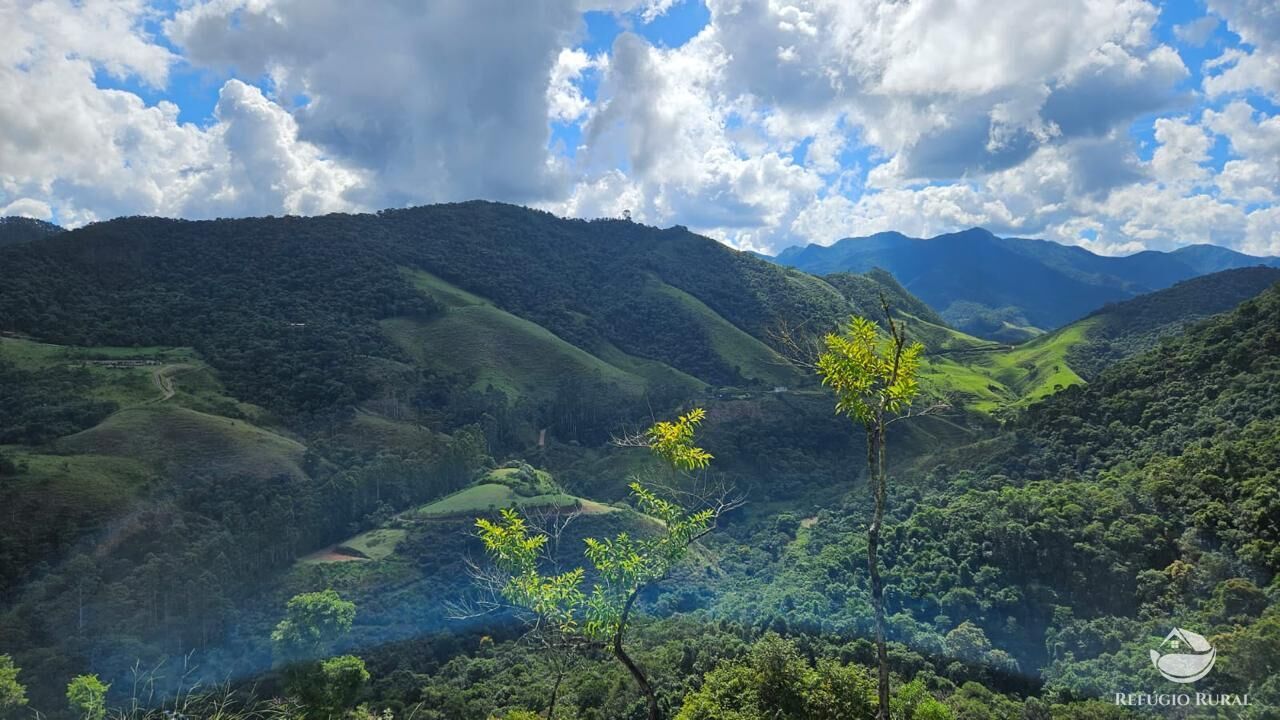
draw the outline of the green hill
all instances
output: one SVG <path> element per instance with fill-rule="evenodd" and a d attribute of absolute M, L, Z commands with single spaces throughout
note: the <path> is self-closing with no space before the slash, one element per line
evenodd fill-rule
<path fill-rule="evenodd" d="M 503 391 L 513 400 L 529 397 L 548 400 L 567 382 L 575 384 L 594 382 L 614 385 L 623 394 L 634 398 L 642 395 L 649 382 L 646 377 L 617 367 L 563 340 L 544 328 L 500 309 L 487 301 L 422 271 L 406 271 L 414 285 L 446 308 L 437 317 L 427 320 L 405 317 L 382 320 L 382 327 L 395 343 L 419 364 L 441 371 L 459 373 L 472 379 L 472 386 L 480 390 L 490 387 Z M 685 385 L 685 392 L 696 392 L 702 384 L 691 378 L 636 357 L 624 363 L 632 367 L 649 365 L 648 372 Z"/>
<path fill-rule="evenodd" d="M 198 473 L 229 477 L 262 478 L 282 474 L 301 474 L 299 464 L 304 448 L 300 443 L 254 426 L 242 420 L 215 416 L 172 405 L 152 405 L 121 410 L 93 428 L 59 439 L 51 446 L 59 453 L 115 456 L 142 462 L 159 474 L 178 477 Z"/>
<path fill-rule="evenodd" d="M 553 479 L 549 473 L 523 465 L 499 468 L 478 479 L 469 487 L 411 511 L 412 516 L 422 518 L 473 517 L 478 514 L 486 514 L 502 508 L 565 508 L 576 509 L 588 514 L 615 512 L 617 508 L 568 494 Z"/>
<path fill-rule="evenodd" d="M 1085 378 L 1095 377 L 1109 364 L 1154 348 L 1162 338 L 1173 336 L 1189 325 L 1214 315 L 1228 311 L 1280 281 L 1280 269 L 1267 267 L 1252 267 L 1219 271 L 1175 284 L 1170 288 L 1104 307 L 1078 323 L 1087 326 L 1086 341 L 1076 345 L 1068 351 L 1068 361 Z"/>

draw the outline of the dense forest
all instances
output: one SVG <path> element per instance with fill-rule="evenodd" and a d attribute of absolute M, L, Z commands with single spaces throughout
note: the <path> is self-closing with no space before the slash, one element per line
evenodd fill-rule
<path fill-rule="evenodd" d="M 921 343 L 918 398 L 888 430 L 887 519 L 880 541 L 893 718 L 1123 718 L 1151 711 L 1116 706 L 1115 692 L 1175 692 L 1148 657 L 1173 627 L 1189 628 L 1214 642 L 1218 664 L 1194 691 L 1249 695 L 1245 709 L 1186 708 L 1186 717 L 1272 718 L 1280 705 L 1280 475 L 1280 287 L 1271 268 L 1226 270 L 1103 308 L 1017 348 L 966 336 L 884 270 L 813 277 L 730 249 L 680 228 L 661 230 L 622 220 L 576 221 L 495 203 L 465 203 L 356 215 L 193 222 L 129 217 L 0 247 L 0 716 L 92 717 L 166 710 L 186 716 L 497 718 L 845 719 L 877 716 L 877 654 L 866 528 L 873 514 L 863 428 L 842 415 L 807 352 L 859 315 Z M 516 593 L 493 593 L 491 558 L 513 577 L 539 578 Z M 510 562 L 525 544 L 546 549 L 538 569 Z"/>

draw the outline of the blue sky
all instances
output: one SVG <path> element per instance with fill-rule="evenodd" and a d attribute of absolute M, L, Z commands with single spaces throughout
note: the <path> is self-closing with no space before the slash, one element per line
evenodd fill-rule
<path fill-rule="evenodd" d="M 1155 4 L 1140 0 L 984 3 L 977 0 L 773 0 L 543 0 L 516 5 L 495 0 L 434 0 L 420 5 L 356 4 L 331 0 L 31 0 L 0 9 L 0 93 L 13 109 L 0 112 L 0 210 L 76 225 L 127 213 L 196 217 L 365 210 L 479 197 L 521 203 L 572 216 L 631 215 L 654 225 L 684 224 L 739 247 L 768 251 L 893 229 L 924 236 L 979 225 L 1007 235 L 1045 237 L 1112 254 L 1209 242 L 1260 254 L 1280 254 L 1280 12 L 1270 0 L 1192 0 Z"/>

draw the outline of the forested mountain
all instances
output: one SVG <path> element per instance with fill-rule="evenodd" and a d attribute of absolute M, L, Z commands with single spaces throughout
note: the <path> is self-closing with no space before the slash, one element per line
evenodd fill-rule
<path fill-rule="evenodd" d="M 438 302 L 417 292 L 402 271 L 424 271 L 492 301 L 497 307 L 543 326 L 562 340 L 595 355 L 625 354 L 660 361 L 708 383 L 737 384 L 775 380 L 769 349 L 760 344 L 770 323 L 782 315 L 829 325 L 846 311 L 846 303 L 830 286 L 809 276 L 781 269 L 678 228 L 660 231 L 623 221 L 574 222 L 507 205 L 473 203 L 384 212 L 378 215 L 236 220 L 201 222 L 129 218 L 91 225 L 45 242 L 9 251 L 0 272 L 0 328 L 63 343 L 81 345 L 178 345 L 195 347 L 226 375 L 234 390 L 263 399 L 271 409 L 287 413 L 313 413 L 363 397 L 370 389 L 351 375 L 354 355 L 391 352 L 376 323 L 397 316 L 427 321 L 443 310 Z M 730 346 L 749 346 L 755 367 L 719 352 Z"/>
<path fill-rule="evenodd" d="M 63 231 L 63 229 L 50 223 L 25 217 L 12 216 L 0 217 L 0 246 L 20 244 L 30 242 L 54 235 Z"/>
<path fill-rule="evenodd" d="M 692 406 L 707 409 L 702 439 L 714 459 L 713 479 L 747 496 L 679 571 L 644 588 L 636 603 L 635 655 L 649 671 L 666 714 L 686 720 L 836 720 L 870 717 L 875 690 L 865 559 L 868 510 L 861 431 L 832 413 L 833 399 L 781 331 L 795 328 L 810 342 L 857 314 L 879 320 L 883 296 L 911 339 L 923 342 L 922 403 L 951 406 L 892 425 L 890 522 L 884 548 L 895 705 L 906 719 L 1124 718 L 1106 699 L 1118 688 L 1159 686 L 1145 653 L 1175 623 L 1205 631 L 1223 651 L 1211 688 L 1280 702 L 1268 663 L 1280 650 L 1275 583 L 1280 512 L 1275 506 L 1280 368 L 1280 270 L 1230 269 L 1117 303 L 1016 348 L 955 331 L 891 268 L 815 276 L 775 265 L 678 228 L 661 230 L 625 221 L 577 221 L 487 202 L 359 214 L 195 222 L 127 217 L 0 249 L 0 653 L 21 668 L 33 709 L 61 718 L 71 677 L 90 671 L 111 682 L 110 703 L 128 706 L 135 668 L 153 668 L 157 698 L 195 683 L 222 682 L 270 698 L 293 686 L 271 637 L 291 596 L 332 589 L 358 606 L 349 636 L 325 648 L 361 656 L 369 671 L 343 703 L 432 720 L 527 719 L 558 695 L 561 719 L 643 718 L 644 704 L 626 672 L 597 647 L 565 657 L 525 636 L 511 614 L 476 616 L 458 610 L 475 588 L 476 521 L 509 506 L 545 521 L 549 509 L 576 517 L 558 538 L 557 559 L 581 562 L 584 537 L 651 538 L 664 527 L 629 498 L 628 482 L 653 475 L 648 453 L 613 441 Z M 1067 248 L 1042 252 L 1040 266 L 1085 288 L 1089 272 Z"/>
<path fill-rule="evenodd" d="M 1119 360 L 1153 348 L 1161 338 L 1176 334 L 1189 324 L 1229 310 L 1280 281 L 1280 268 L 1250 267 L 1215 272 L 1178 283 L 1169 288 L 1103 307 L 1059 332 L 1069 334 L 1077 328 L 1082 339 L 1067 351 L 1067 363 L 1086 380 L 1097 376 L 1103 369 Z"/>
<path fill-rule="evenodd" d="M 977 228 L 927 239 L 912 238 L 893 232 L 841 240 L 829 246 L 810 245 L 785 249 L 774 258 L 776 262 L 820 275 L 844 271 L 864 272 L 877 267 L 891 272 L 909 290 L 934 308 L 954 327 L 984 338 L 1017 341 L 1031 336 L 1038 330 L 1053 330 L 1108 303 L 1164 288 L 1191 277 L 1221 270 L 1259 265 L 1280 266 L 1280 259 L 1253 257 L 1215 246 L 1193 245 L 1171 252 L 1146 251 L 1123 257 L 1100 256 L 1081 248 L 1040 240 L 997 237 L 984 229 Z"/>

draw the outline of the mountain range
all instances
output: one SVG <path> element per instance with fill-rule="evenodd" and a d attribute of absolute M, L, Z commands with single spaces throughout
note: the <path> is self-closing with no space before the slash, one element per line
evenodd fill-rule
<path fill-rule="evenodd" d="M 1274 468 L 1276 343 L 1280 272 L 1211 248 L 1114 260 L 1039 241 L 985 239 L 1013 269 L 1076 292 L 1077 314 L 1019 344 L 971 335 L 947 320 L 948 305 L 924 300 L 948 269 L 919 261 L 917 276 L 879 266 L 814 274 L 773 263 L 679 228 L 659 229 L 621 220 L 581 221 L 498 203 L 474 202 L 351 215 L 188 221 L 131 216 L 65 231 L 44 223 L 0 221 L 0 655 L 11 654 L 30 679 L 33 706 L 63 705 L 67 679 L 90 670 L 125 688 L 130 667 L 188 656 L 198 659 L 202 682 L 271 680 L 271 629 L 286 598 L 299 591 L 334 588 L 359 603 L 359 646 L 374 675 L 403 677 L 367 697 L 453 708 L 447 717 L 499 718 L 491 701 L 515 680 L 448 680 L 496 638 L 502 658 L 522 657 L 493 623 L 457 627 L 441 610 L 468 593 L 475 519 L 499 508 L 571 508 L 580 514 L 567 547 L 580 547 L 580 535 L 651 532 L 655 524 L 627 503 L 627 482 L 652 470 L 644 453 L 614 444 L 616 435 L 695 405 L 708 411 L 704 437 L 717 471 L 752 498 L 749 510 L 711 538 L 685 588 L 656 588 L 640 602 L 652 643 L 691 643 L 711 627 L 680 613 L 694 609 L 754 634 L 772 628 L 793 637 L 836 637 L 859 663 L 868 658 L 861 542 L 868 510 L 859 466 L 866 444 L 813 374 L 810 352 L 854 314 L 882 320 L 881 298 L 924 349 L 919 387 L 942 412 L 894 423 L 889 446 L 894 468 L 893 641 L 912 659 L 894 672 L 930 667 L 938 682 L 1024 694 L 1049 681 L 1087 698 L 1097 694 L 1089 659 L 1063 665 L 1048 654 L 1057 629 L 1069 626 L 1080 659 L 1125 642 L 1146 652 L 1138 615 L 1164 622 L 1179 557 L 1200 563 L 1185 602 L 1228 603 L 1231 613 L 1206 606 L 1196 622 L 1248 624 L 1260 592 L 1220 575 L 1248 566 L 1263 585 L 1280 562 L 1263 468 Z M 1003 307 L 1035 307 L 1043 289 L 1014 276 Z M 1113 260 L 1137 267 L 1109 302 L 1085 302 L 1118 277 Z M 1267 672 L 1235 668 L 1234 682 L 1245 688 Z M 590 706 L 593 690 L 570 679 L 569 695 Z M 937 247 L 961 261 L 965 240 L 943 240 Z M 1162 467 L 1194 441 L 1189 467 Z M 977 305 L 988 288 L 951 284 Z"/>
<path fill-rule="evenodd" d="M 980 227 L 924 239 L 893 232 L 844 239 L 828 246 L 810 245 L 785 249 L 770 260 L 817 275 L 841 272 L 865 272 L 877 267 L 885 269 L 956 328 L 984 338 L 1016 342 L 1062 326 L 1108 303 L 1168 287 L 1176 282 L 1215 271 L 1257 265 L 1280 266 L 1280 258 L 1251 256 L 1218 246 L 1192 245 L 1169 252 L 1145 251 L 1126 256 L 1101 256 L 1085 249 L 1044 240 L 1001 238 Z"/>

